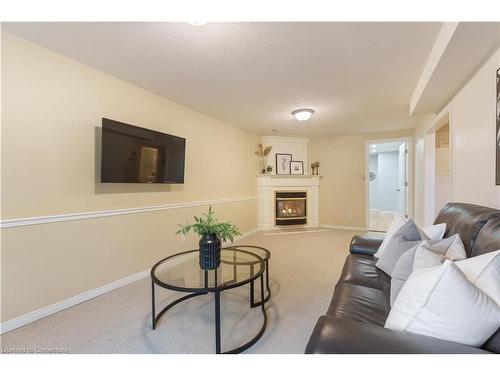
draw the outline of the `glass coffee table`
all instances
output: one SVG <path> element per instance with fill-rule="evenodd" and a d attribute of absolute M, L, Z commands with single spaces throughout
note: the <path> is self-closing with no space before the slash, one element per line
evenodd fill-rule
<path fill-rule="evenodd" d="M 262 247 L 250 245 L 237 245 L 224 248 L 227 249 L 233 249 L 246 250 L 251 252 L 259 256 L 265 263 L 265 281 L 267 294 L 264 299 L 264 304 L 268 301 L 271 295 L 269 284 L 269 260 L 271 256 L 270 251 Z M 259 306 L 262 302 L 255 302 L 254 289 L 254 281 L 252 281 L 250 285 L 250 306 L 253 307 Z M 250 262 L 249 266 L 253 272 L 253 266 L 254 262 Z"/>
<path fill-rule="evenodd" d="M 260 307 L 263 318 L 263 323 L 258 333 L 243 345 L 222 353 L 239 353 L 247 349 L 257 342 L 266 330 L 267 320 L 265 305 L 270 296 L 268 284 L 268 275 L 264 286 L 264 275 L 267 275 L 266 268 L 270 255 L 268 250 L 261 248 L 252 249 L 253 251 L 248 251 L 251 247 L 245 246 L 241 248 L 237 246 L 221 249 L 221 265 L 215 270 L 204 270 L 199 267 L 199 253 L 197 249 L 178 253 L 168 257 L 155 264 L 151 270 L 152 286 L 152 328 L 155 329 L 159 321 L 168 310 L 179 303 L 188 299 L 210 293 L 214 294 L 215 310 L 215 333 L 216 353 L 221 354 L 221 321 L 220 304 L 221 292 L 249 284 L 250 288 L 250 308 Z M 170 290 L 189 293 L 168 304 L 157 315 L 155 303 L 155 286 L 161 287 Z M 258 278 L 260 282 L 260 301 L 254 302 L 254 283 Z"/>

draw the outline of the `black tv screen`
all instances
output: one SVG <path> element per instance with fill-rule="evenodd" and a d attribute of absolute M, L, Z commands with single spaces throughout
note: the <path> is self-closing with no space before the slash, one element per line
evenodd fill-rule
<path fill-rule="evenodd" d="M 101 183 L 184 183 L 185 148 L 185 139 L 175 136 L 103 118 L 102 122 L 101 165 Z"/>

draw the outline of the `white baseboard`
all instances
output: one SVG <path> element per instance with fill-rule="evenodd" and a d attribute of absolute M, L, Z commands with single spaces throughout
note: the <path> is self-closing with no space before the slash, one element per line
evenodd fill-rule
<path fill-rule="evenodd" d="M 329 231 L 332 229 L 328 228 L 324 228 L 319 227 L 315 228 L 306 228 L 294 230 L 285 229 L 272 231 L 268 232 L 266 232 L 263 234 L 267 236 L 274 235 L 279 235 L 300 234 L 304 234 L 322 232 Z"/>
<path fill-rule="evenodd" d="M 239 236 L 234 239 L 235 241 L 235 242 L 243 239 L 249 236 L 258 232 L 259 232 L 259 229 L 257 228 L 255 228 L 249 231 L 245 232 Z"/>
<path fill-rule="evenodd" d="M 322 224 L 319 226 L 326 228 L 343 230 L 358 231 L 367 231 L 367 229 L 363 227 L 347 226 L 332 225 L 326 224 Z"/>
<path fill-rule="evenodd" d="M 0 334 L 8 332 L 25 325 L 76 305 L 87 301 L 111 291 L 129 284 L 147 277 L 150 275 L 150 269 L 145 270 L 137 273 L 77 295 L 56 303 L 28 313 L 0 324 Z M 244 233 L 236 238 L 235 241 L 242 239 L 256 233 L 259 229 L 254 229 Z"/>
<path fill-rule="evenodd" d="M 8 332 L 27 324 L 43 318 L 91 299 L 131 283 L 149 276 L 150 272 L 150 269 L 148 269 L 137 273 L 118 280 L 94 289 L 87 291 L 54 304 L 47 306 L 0 324 L 0 334 Z"/>

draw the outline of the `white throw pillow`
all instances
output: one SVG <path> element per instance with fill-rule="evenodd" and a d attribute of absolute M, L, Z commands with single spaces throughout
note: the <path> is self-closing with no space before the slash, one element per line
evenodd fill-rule
<path fill-rule="evenodd" d="M 399 213 L 395 213 L 392 221 L 388 228 L 388 229 L 382 243 L 379 248 L 377 252 L 374 255 L 374 257 L 379 258 L 382 253 L 385 249 L 389 241 L 397 230 L 401 228 L 406 222 L 406 218 L 402 215 Z"/>
<path fill-rule="evenodd" d="M 500 305 L 500 250 L 487 253 L 464 260 L 455 263 L 471 282 L 494 300 Z"/>
<path fill-rule="evenodd" d="M 443 238 L 446 230 L 446 223 L 442 223 L 438 224 L 432 225 L 422 228 L 422 231 L 432 240 L 439 240 Z"/>
<path fill-rule="evenodd" d="M 386 328 L 430 336 L 477 347 L 483 345 L 496 331 L 500 326 L 500 306 L 490 297 L 470 281 L 455 263 L 446 260 L 444 264 L 437 267 L 418 269 L 412 273 L 401 290 L 390 312 L 385 325 Z"/>
<path fill-rule="evenodd" d="M 399 229 L 408 221 L 402 214 L 398 213 L 394 213 L 392 222 L 389 226 L 385 236 L 382 243 L 377 251 L 374 255 L 374 257 L 379 258 L 384 251 L 388 243 L 394 234 Z M 421 229 L 426 235 L 430 240 L 438 240 L 442 239 L 446 230 L 446 226 L 445 222 L 440 224 L 432 225 L 422 228 Z"/>

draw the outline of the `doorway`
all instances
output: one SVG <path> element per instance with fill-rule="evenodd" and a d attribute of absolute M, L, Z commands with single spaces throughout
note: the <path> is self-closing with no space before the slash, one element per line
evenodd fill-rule
<path fill-rule="evenodd" d="M 450 140 L 449 123 L 447 123 L 435 131 L 435 184 L 434 188 L 435 190 L 434 195 L 435 201 L 434 212 L 437 214 L 446 203 L 450 202 L 451 196 L 450 191 L 451 187 L 450 172 Z"/>
<path fill-rule="evenodd" d="M 387 139 L 389 140 L 368 141 L 366 153 L 367 155 L 367 188 L 368 192 L 367 217 L 367 228 L 369 231 L 386 232 L 396 212 L 408 218 L 408 188 L 409 172 L 408 168 L 409 164 L 408 158 L 409 154 L 409 140 L 405 139 Z"/>

